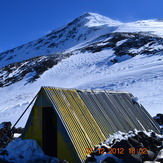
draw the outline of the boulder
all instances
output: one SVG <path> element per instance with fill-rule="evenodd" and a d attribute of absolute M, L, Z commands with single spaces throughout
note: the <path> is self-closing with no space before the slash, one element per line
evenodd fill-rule
<path fill-rule="evenodd" d="M 116 143 L 116 144 L 113 145 L 111 149 L 115 149 L 114 148 L 116 149 L 116 153 L 114 155 L 119 158 L 121 159 L 126 157 L 129 153 L 129 149 L 132 148 L 134 148 L 130 143 L 128 140 L 121 140 L 121 141 Z M 123 154 L 119 153 L 118 150 L 118 149 L 122 149 L 123 150 Z"/>

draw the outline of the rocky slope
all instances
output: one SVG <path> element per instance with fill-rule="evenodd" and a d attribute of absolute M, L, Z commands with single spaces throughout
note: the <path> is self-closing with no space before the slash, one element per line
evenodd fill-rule
<path fill-rule="evenodd" d="M 78 53 L 84 53 L 88 52 L 93 53 L 100 52 L 106 49 L 112 49 L 114 52 L 114 57 L 109 60 L 108 59 L 108 64 L 112 64 L 116 63 L 121 62 L 122 56 L 127 56 L 125 55 L 131 56 L 128 58 L 143 54 L 150 55 L 161 55 L 163 50 L 163 38 L 146 35 L 146 33 L 126 33 L 120 32 L 122 33 L 110 33 L 99 37 L 86 44 L 82 47 L 75 49 L 70 52 L 66 52 L 55 53 L 50 55 L 38 56 L 24 61 L 18 62 L 13 63 L 5 66 L 0 69 L 0 87 L 2 87 L 10 85 L 23 79 L 24 77 L 27 78 L 27 83 L 30 82 L 34 82 L 42 74 L 46 71 L 51 68 L 63 59 L 65 59 L 69 57 Z"/>

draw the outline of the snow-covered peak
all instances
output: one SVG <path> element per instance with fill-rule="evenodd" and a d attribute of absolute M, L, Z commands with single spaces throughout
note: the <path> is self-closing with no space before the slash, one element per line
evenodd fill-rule
<path fill-rule="evenodd" d="M 118 26 L 122 24 L 121 22 L 113 20 L 109 18 L 96 13 L 87 13 L 82 16 L 82 17 L 86 17 L 84 18 L 88 20 L 88 23 L 87 21 L 86 26 L 90 27 L 97 26 L 107 25 L 111 27 L 114 26 Z"/>
<path fill-rule="evenodd" d="M 10 64 L 12 63 L 19 62 L 30 59 L 35 57 L 44 55 L 48 55 L 65 51 L 71 48 L 75 49 L 80 47 L 84 44 L 105 34 L 114 32 L 119 26 L 118 27 L 119 22 L 114 21 L 109 18 L 93 13 L 87 13 L 83 15 L 82 15 L 66 25 L 63 26 L 50 32 L 50 33 L 43 37 L 20 46 L 2 53 L 0 53 L 0 68 Z"/>

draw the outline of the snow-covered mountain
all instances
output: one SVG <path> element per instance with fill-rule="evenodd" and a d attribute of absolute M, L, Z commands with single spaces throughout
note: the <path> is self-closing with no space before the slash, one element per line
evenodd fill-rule
<path fill-rule="evenodd" d="M 163 79 L 163 20 L 146 20 L 128 23 L 122 23 L 94 13 L 86 13 L 68 24 L 53 31 L 47 35 L 39 39 L 20 46 L 2 53 L 0 53 L 0 94 L 0 121 L 10 121 L 15 122 L 39 90 L 41 86 L 49 86 L 69 88 L 94 89 L 104 89 L 128 91 L 139 97 L 141 103 L 144 105 L 151 115 L 154 115 L 162 111 L 163 101 L 162 103 Z M 28 112 L 18 126 L 23 126 L 25 122 L 30 110 Z"/>
<path fill-rule="evenodd" d="M 13 63 L 18 62 L 29 59 L 33 57 L 52 54 L 54 53 L 63 51 L 80 44 L 83 44 L 101 35 L 114 31 L 121 23 L 117 21 L 112 20 L 108 18 L 97 14 L 91 13 L 86 13 L 68 24 L 62 27 L 52 31 L 50 33 L 43 37 L 36 40 L 7 51 L 0 54 L 0 60 L 1 62 L 0 67 Z"/>

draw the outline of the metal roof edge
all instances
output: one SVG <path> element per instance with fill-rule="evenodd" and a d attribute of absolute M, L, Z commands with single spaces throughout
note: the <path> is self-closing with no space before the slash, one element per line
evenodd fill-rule
<path fill-rule="evenodd" d="M 119 93 L 124 94 L 122 93 L 127 94 L 132 94 L 130 92 L 124 91 L 120 91 L 110 90 L 96 89 L 83 89 L 69 88 L 54 87 L 52 86 L 43 86 L 40 88 L 46 89 L 50 89 L 48 90 L 52 89 L 53 91 L 53 89 L 66 90 L 71 90 L 69 91 L 74 90 L 76 90 L 78 92 L 84 92 L 82 93 L 87 92 L 91 92 L 89 93 L 95 92 L 96 93 L 105 92 L 114 94 Z"/>

